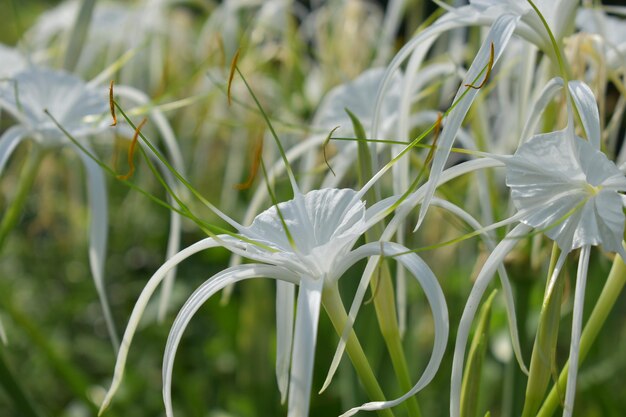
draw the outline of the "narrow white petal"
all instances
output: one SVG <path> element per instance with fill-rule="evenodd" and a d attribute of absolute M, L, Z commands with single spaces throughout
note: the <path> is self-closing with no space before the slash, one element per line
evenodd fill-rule
<path fill-rule="evenodd" d="M 518 243 L 518 239 L 528 232 L 531 228 L 523 224 L 519 224 L 507 234 L 507 236 L 498 245 L 488 258 L 477 278 L 469 296 L 460 321 L 455 346 L 452 369 L 450 413 L 451 417 L 459 417 L 460 413 L 460 405 L 462 378 L 464 362 L 464 358 L 467 342 L 472 322 L 480 303 L 481 298 L 492 279 L 495 272 L 506 256 L 514 247 Z"/>
<path fill-rule="evenodd" d="M 17 126 L 13 126 L 4 132 L 4 133 L 0 138 L 0 176 L 8 160 L 18 145 L 19 145 L 26 135 L 26 131 L 21 127 Z"/>
<path fill-rule="evenodd" d="M 370 279 L 380 259 L 376 255 L 369 259 L 358 286 L 349 311 L 347 320 L 321 392 L 329 385 L 343 355 L 347 339 L 364 299 Z M 412 194 L 396 209 L 395 214 L 383 233 L 381 240 L 385 241 L 391 239 L 396 232 L 402 222 L 415 206 L 419 204 L 425 195 L 426 184 Z M 504 166 L 503 162 L 493 159 L 485 158 L 465 162 L 445 170 L 442 174 L 438 186 L 455 178 L 477 170 Z M 374 214 L 370 214 L 380 202 L 368 209 L 366 215 L 368 224 L 373 224 L 381 218 L 380 212 L 384 214 L 384 210 L 376 210 Z M 340 276 L 356 261 L 351 258 L 352 254 L 348 254 L 342 267 L 338 267 L 336 276 Z M 390 197 L 387 202 L 395 202 Z"/>
<path fill-rule="evenodd" d="M 196 253 L 209 248 L 221 246 L 214 238 L 206 238 L 184 249 L 166 261 L 155 273 L 146 284 L 139 297 L 133 309 L 121 343 L 117 358 L 111 385 L 100 408 L 100 413 L 107 408 L 112 398 L 119 387 L 122 379 L 129 349 L 134 335 L 148 303 L 152 295 L 166 275 L 169 270 L 177 265 L 188 257 Z"/>
<path fill-rule="evenodd" d="M 519 20 L 519 16 L 508 14 L 504 14 L 495 21 L 477 55 L 469 69 L 463 83 L 459 89 L 454 101 L 458 101 L 455 108 L 450 112 L 444 122 L 444 126 L 439 139 L 439 145 L 435 152 L 426 194 L 420 210 L 416 229 L 420 226 L 425 216 L 451 149 L 454 139 L 474 99 L 478 93 L 477 89 L 468 88 L 464 84 L 472 84 L 490 61 L 490 46 L 494 45 L 494 59 L 492 64 L 495 65 L 508 43 Z"/>
<path fill-rule="evenodd" d="M 91 271 L 103 311 L 108 332 L 115 350 L 117 352 L 119 345 L 119 339 L 114 321 L 111 313 L 104 282 L 104 275 L 106 254 L 108 235 L 108 209 L 106 183 L 101 167 L 82 151 L 78 150 L 78 153 L 83 162 L 86 172 L 90 224 L 89 231 L 90 238 L 89 249 L 89 258 Z"/>
<path fill-rule="evenodd" d="M 167 260 L 180 250 L 180 244 L 182 224 L 182 218 L 180 214 L 172 210 L 170 214 L 170 227 L 166 255 Z M 158 321 L 163 321 L 167 312 L 172 291 L 177 268 L 173 267 L 168 273 L 165 279 L 159 303 L 158 316 Z M 170 203 L 177 207 L 179 205 L 170 199 Z"/>
<path fill-rule="evenodd" d="M 289 369 L 291 360 L 293 337 L 295 294 L 295 286 L 289 283 L 278 281 L 276 291 L 276 324 L 277 328 L 276 369 L 276 375 L 279 389 L 281 396 L 281 403 L 284 403 L 287 397 L 289 377 Z"/>
<path fill-rule="evenodd" d="M 171 328 L 166 345 L 163 362 L 162 376 L 163 380 L 163 396 L 167 417 L 174 417 L 171 399 L 172 372 L 177 349 L 183 334 L 188 324 L 199 308 L 211 297 L 226 286 L 248 279 L 264 277 L 271 277 L 277 279 L 285 279 L 293 282 L 295 278 L 291 273 L 283 268 L 260 264 L 246 264 L 226 269 L 211 277 L 198 288 L 194 292 L 185 303 L 179 312 Z"/>
<path fill-rule="evenodd" d="M 322 291 L 324 280 L 320 278 L 314 279 L 305 277 L 301 280 L 298 298 L 294 337 L 292 362 L 289 386 L 288 417 L 307 417 L 309 410 L 316 339 L 321 301 Z"/>
<path fill-rule="evenodd" d="M 544 303 L 550 299 L 556 283 L 558 277 L 561 271 L 566 259 L 569 252 L 565 251 L 561 251 L 556 263 L 552 274 L 546 287 L 546 290 L 544 296 Z"/>
<path fill-rule="evenodd" d="M 589 259 L 591 247 L 588 245 L 582 247 L 579 260 L 576 282 L 574 306 L 572 324 L 572 329 L 569 360 L 569 368 L 567 380 L 563 417 L 571 417 L 573 410 L 576 391 L 576 383 L 578 368 L 578 364 L 583 313 L 585 291 L 587 276 Z"/>
<path fill-rule="evenodd" d="M 0 340 L 4 345 L 8 345 L 8 340 L 4 326 L 2 321 L 0 317 Z"/>
<path fill-rule="evenodd" d="M 568 86 L 584 127 L 588 139 L 595 149 L 600 150 L 600 124 L 598 108 L 595 97 L 588 85 L 581 81 L 575 80 L 569 82 Z"/>
<path fill-rule="evenodd" d="M 555 77 L 546 84 L 531 108 L 531 110 L 521 135 L 520 138 L 520 143 L 522 143 L 529 139 L 533 134 L 539 120 L 548 104 L 552 101 L 554 97 L 563 87 L 563 80 L 559 77 Z"/>
<path fill-rule="evenodd" d="M 512 287 L 505 268 L 503 264 L 499 264 L 497 269 L 504 292 L 507 314 L 508 324 L 514 353 L 520 367 L 524 373 L 528 374 L 528 370 L 523 360 L 520 343 Z M 463 209 L 446 200 L 437 198 L 433 198 L 431 205 L 439 206 L 453 213 L 464 221 L 476 231 L 482 231 L 481 236 L 485 242 L 490 251 L 494 251 L 496 246 L 493 239 L 476 219 Z"/>
<path fill-rule="evenodd" d="M 446 349 L 449 331 L 449 323 L 447 307 L 444 295 L 437 279 L 423 260 L 414 253 L 407 253 L 407 248 L 391 242 L 373 242 L 358 248 L 351 253 L 354 261 L 368 256 L 379 255 L 392 256 L 410 272 L 419 284 L 424 292 L 431 308 L 434 322 L 435 336 L 432 353 L 426 368 L 417 382 L 408 392 L 395 400 L 370 402 L 351 409 L 344 413 L 341 417 L 347 417 L 353 415 L 359 411 L 373 411 L 393 407 L 401 403 L 421 390 L 432 380 L 438 369 Z"/>

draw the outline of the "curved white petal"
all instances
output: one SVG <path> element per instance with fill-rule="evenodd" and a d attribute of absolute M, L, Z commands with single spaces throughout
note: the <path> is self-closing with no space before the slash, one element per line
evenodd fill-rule
<path fill-rule="evenodd" d="M 518 239 L 524 236 L 531 228 L 525 224 L 520 224 L 512 229 L 493 251 L 485 263 L 475 282 L 467 301 L 459 324 L 455 346 L 452 369 L 450 413 L 451 417 L 459 417 L 460 411 L 461 387 L 465 352 L 471 325 L 484 293 L 499 265 L 503 262 L 505 257 L 514 247 L 518 243 Z"/>
<path fill-rule="evenodd" d="M 495 21 L 467 73 L 463 83 L 457 93 L 454 100 L 457 104 L 447 117 L 438 142 L 433 161 L 427 191 L 419 213 L 418 221 L 415 229 L 419 228 L 423 220 L 448 157 L 455 137 L 474 99 L 478 93 L 477 89 L 466 87 L 465 84 L 472 84 L 490 62 L 490 49 L 492 44 L 494 48 L 494 56 L 491 64 L 495 65 L 508 43 L 519 20 L 519 16 L 508 14 L 504 14 Z"/>
<path fill-rule="evenodd" d="M 14 151 L 21 142 L 25 137 L 27 133 L 25 129 L 20 126 L 13 126 L 5 131 L 0 138 L 0 175 L 1 175 L 8 160 Z"/>
<path fill-rule="evenodd" d="M 590 253 L 591 248 L 588 244 L 581 249 L 578 267 L 576 282 L 574 306 L 572 322 L 572 329 L 569 360 L 569 368 L 567 380 L 563 417 L 571 417 L 573 411 L 576 389 L 576 383 L 578 368 L 578 361 L 579 355 L 585 291 Z"/>
<path fill-rule="evenodd" d="M 313 368 L 319 316 L 324 279 L 320 277 L 315 279 L 308 277 L 303 277 L 300 282 L 297 306 L 293 351 L 289 384 L 288 417 L 308 417 L 313 372 Z"/>
<path fill-rule="evenodd" d="M 548 81 L 532 106 L 528 117 L 520 138 L 520 143 L 524 142 L 532 136 L 538 122 L 548 104 L 552 101 L 554 97 L 563 87 L 563 79 L 559 77 L 555 77 Z"/>
<path fill-rule="evenodd" d="M 168 271 L 190 256 L 206 249 L 219 246 L 223 246 L 232 251 L 241 252 L 234 247 L 229 247 L 228 242 L 235 243 L 227 236 L 219 236 L 220 242 L 213 238 L 206 238 L 184 249 L 166 261 L 154 274 L 146 284 L 141 293 L 134 307 L 125 330 L 118 354 L 111 385 L 103 401 L 100 409 L 100 413 L 107 408 L 121 382 L 130 345 L 146 307 L 152 295 L 166 275 Z"/>
<path fill-rule="evenodd" d="M 287 398 L 292 349 L 294 320 L 295 292 L 295 285 L 278 280 L 276 291 L 276 324 L 277 330 L 276 339 L 276 375 L 279 389 L 281 396 L 281 403 L 284 403 Z"/>
<path fill-rule="evenodd" d="M 81 150 L 76 149 L 84 165 L 86 174 L 90 224 L 89 231 L 90 240 L 89 249 L 89 258 L 91 271 L 103 311 L 108 332 L 116 353 L 119 347 L 119 338 L 110 309 L 104 281 L 104 276 L 108 234 L 108 208 L 106 183 L 103 172 L 99 165 Z"/>
<path fill-rule="evenodd" d="M 322 391 L 330 384 L 345 350 L 347 338 L 352 330 L 353 324 L 365 297 L 369 283 L 370 278 L 379 262 L 377 257 L 370 258 L 362 275 L 357 288 L 349 311 L 347 320 L 328 372 Z M 390 240 L 395 234 L 402 222 L 414 207 L 419 204 L 425 195 L 426 187 L 424 185 L 413 193 L 396 209 L 395 214 L 385 229 L 380 240 L 385 241 Z M 468 161 L 445 170 L 441 175 L 439 186 L 453 179 L 473 171 L 489 168 L 505 166 L 502 162 L 494 159 L 485 158 L 481 159 Z M 371 218 L 381 217 L 379 215 L 372 215 Z M 375 206 L 371 206 L 368 211 L 373 210 Z M 381 213 L 380 209 L 377 213 Z"/>
<path fill-rule="evenodd" d="M 197 289 L 187 300 L 179 312 L 171 328 L 166 345 L 164 356 L 162 373 L 163 379 L 163 396 L 167 417 L 174 417 L 171 399 L 171 392 L 172 372 L 176 353 L 179 343 L 188 324 L 199 308 L 213 295 L 228 285 L 247 279 L 267 277 L 295 282 L 295 277 L 288 271 L 279 267 L 260 264 L 248 264 L 226 269 L 211 277 Z"/>
<path fill-rule="evenodd" d="M 0 317 L 0 340 L 4 345 L 8 345 L 8 340 L 4 326 L 2 321 Z"/>
<path fill-rule="evenodd" d="M 508 324 L 514 352 L 517 361 L 524 373 L 528 374 L 528 370 L 523 359 L 519 337 L 514 299 L 512 287 L 505 268 L 504 264 L 500 264 L 497 269 L 504 292 L 507 314 Z M 446 200 L 433 198 L 432 205 L 441 207 L 451 212 L 463 220 L 475 231 L 480 231 L 485 229 L 476 219 L 463 209 Z M 485 230 L 480 234 L 490 251 L 495 250 L 496 245 L 493 239 Z"/>
<path fill-rule="evenodd" d="M 584 127 L 587 137 L 594 148 L 600 151 L 600 120 L 598 108 L 594 94 L 587 84 L 581 81 L 575 80 L 569 82 L 568 86 Z"/>
<path fill-rule="evenodd" d="M 445 352 L 449 331 L 448 311 L 443 292 L 436 278 L 426 263 L 414 253 L 410 253 L 406 247 L 390 242 L 372 242 L 356 249 L 346 257 L 339 271 L 344 270 L 362 258 L 372 256 L 392 256 L 409 271 L 421 286 L 430 305 L 434 321 L 435 335 L 431 356 L 423 373 L 411 390 L 395 400 L 370 402 L 351 409 L 340 417 L 348 417 L 362 410 L 373 411 L 393 407 L 401 403 L 418 392 L 428 384 L 436 374 Z"/>

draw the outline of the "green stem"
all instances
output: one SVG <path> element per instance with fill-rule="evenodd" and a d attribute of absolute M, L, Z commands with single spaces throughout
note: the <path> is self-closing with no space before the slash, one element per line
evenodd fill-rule
<path fill-rule="evenodd" d="M 596 339 L 608 316 L 615 304 L 626 282 L 626 266 L 619 255 L 616 255 L 614 262 L 604 287 L 600 296 L 583 331 L 580 342 L 579 365 L 582 363 Z M 566 384 L 569 367 L 569 363 L 566 363 L 560 375 L 557 383 L 552 388 L 542 407 L 536 417 L 548 417 L 552 416 L 556 409 L 561 403 L 561 399 L 558 392 L 563 393 L 563 388 Z M 561 390 L 556 388 L 561 386 Z"/>
<path fill-rule="evenodd" d="M 368 360 L 362 348 L 354 331 L 351 331 L 346 343 L 346 350 L 351 361 L 369 397 L 373 401 L 384 401 L 385 397 L 371 368 Z M 335 283 L 323 290 L 323 305 L 337 333 L 341 336 L 348 318 L 346 311 L 340 296 L 338 287 Z M 384 409 L 377 412 L 380 417 L 393 417 L 394 415 L 390 409 Z"/>
<path fill-rule="evenodd" d="M 398 382 L 402 391 L 407 392 L 411 390 L 413 386 L 410 377 L 402 343 L 397 318 L 394 290 L 390 272 L 387 263 L 383 261 L 378 279 L 371 280 L 371 290 L 374 295 L 374 304 L 380 329 L 387 347 Z M 421 412 L 416 397 L 412 396 L 405 401 L 410 416 L 415 417 L 421 417 Z"/>
<path fill-rule="evenodd" d="M 42 417 L 42 414 L 39 412 L 22 387 L 19 381 L 9 367 L 4 354 L 4 347 L 0 346 L 0 384 L 14 404 L 20 415 L 27 417 Z"/>
<path fill-rule="evenodd" d="M 41 148 L 37 145 L 33 144 L 28 155 L 19 177 L 17 192 L 7 209 L 0 223 L 0 250 L 1 250 L 10 231 L 14 228 L 22 214 L 24 205 L 29 194 L 39 169 L 40 164 L 45 154 Z"/>

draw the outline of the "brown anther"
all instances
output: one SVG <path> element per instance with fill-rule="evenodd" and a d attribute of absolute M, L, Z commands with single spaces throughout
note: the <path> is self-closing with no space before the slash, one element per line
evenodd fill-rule
<path fill-rule="evenodd" d="M 490 47 L 490 56 L 485 77 L 481 83 L 477 86 L 476 86 L 472 84 L 465 84 L 466 87 L 475 89 L 479 89 L 483 87 L 487 82 L 489 80 L 492 69 L 494 64 L 495 58 L 495 49 L 494 44 L 495 43 L 491 42 Z"/>
<path fill-rule="evenodd" d="M 109 126 L 116 126 L 117 124 L 117 119 L 115 111 L 114 94 L 113 92 L 114 80 L 111 80 L 110 84 L 109 93 L 109 99 L 110 109 L 111 115 L 113 119 L 113 123 Z"/>
<path fill-rule="evenodd" d="M 133 175 L 135 170 L 134 159 L 134 155 L 138 139 L 142 128 L 147 122 L 147 118 L 144 118 L 137 126 L 128 151 L 128 158 L 129 172 L 124 175 L 118 175 L 116 179 L 123 180 L 127 180 Z"/>
<path fill-rule="evenodd" d="M 256 178 L 261 161 L 263 148 L 263 138 L 262 133 L 258 139 L 257 138 L 256 145 L 254 151 L 252 163 L 250 171 L 247 180 L 243 183 L 237 184 L 233 187 L 238 190 L 245 190 L 251 187 L 253 183 Z"/>
<path fill-rule="evenodd" d="M 228 80 L 227 91 L 228 104 L 231 105 L 231 91 L 232 83 L 237 65 L 238 57 L 239 59 L 240 49 L 238 49 L 233 58 L 231 62 L 230 71 Z"/>

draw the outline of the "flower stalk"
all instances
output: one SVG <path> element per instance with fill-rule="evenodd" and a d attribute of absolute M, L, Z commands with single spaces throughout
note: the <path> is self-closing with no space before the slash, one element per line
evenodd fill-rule
<path fill-rule="evenodd" d="M 602 291 L 583 330 L 580 341 L 580 348 L 578 360 L 579 365 L 583 362 L 614 306 L 626 283 L 626 265 L 620 256 L 616 255 L 611 269 L 606 282 Z M 568 377 L 569 367 L 569 361 L 563 368 L 557 382 L 550 391 L 536 417 L 549 417 L 553 415 L 556 410 L 561 404 L 561 396 Z"/>

